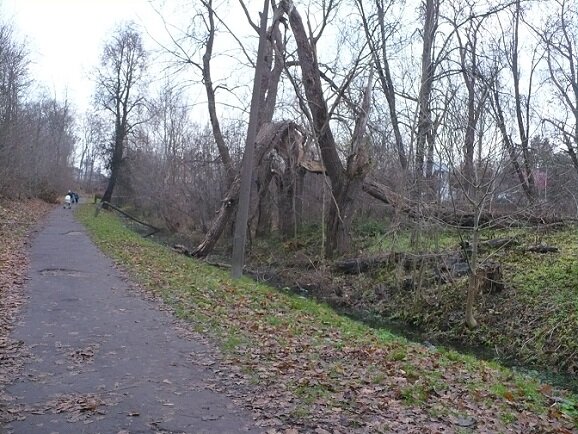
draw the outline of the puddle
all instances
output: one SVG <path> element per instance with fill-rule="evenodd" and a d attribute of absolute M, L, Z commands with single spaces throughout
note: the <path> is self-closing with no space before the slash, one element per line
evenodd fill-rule
<path fill-rule="evenodd" d="M 80 231 L 70 231 L 63 233 L 63 235 L 67 235 L 72 236 L 82 235 L 83 233 Z"/>
<path fill-rule="evenodd" d="M 44 269 L 39 271 L 40 274 L 46 276 L 58 276 L 79 277 L 83 277 L 88 276 L 89 273 L 84 272 L 76 270 L 60 268 L 50 268 Z"/>

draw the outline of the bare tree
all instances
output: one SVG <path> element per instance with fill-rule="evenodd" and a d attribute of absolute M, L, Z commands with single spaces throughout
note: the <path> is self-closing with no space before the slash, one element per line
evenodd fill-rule
<path fill-rule="evenodd" d="M 0 171 L 0 193 L 12 195 L 26 193 L 19 190 L 18 186 L 21 182 L 18 172 L 23 173 L 21 165 L 24 160 L 23 150 L 20 146 L 18 123 L 18 115 L 24 104 L 24 96 L 29 84 L 28 67 L 30 61 L 26 46 L 15 38 L 12 27 L 8 24 L 1 23 L 0 28 Z"/>
<path fill-rule="evenodd" d="M 104 154 L 107 147 L 108 139 L 108 131 L 106 123 L 98 112 L 86 112 L 81 124 L 80 151 L 80 158 L 79 165 L 83 187 L 88 192 L 93 192 L 96 187 L 94 183 L 99 158 Z"/>
<path fill-rule="evenodd" d="M 200 75 L 200 79 L 204 88 L 207 99 L 207 107 L 212 131 L 226 175 L 228 186 L 233 183 L 236 173 L 236 167 L 225 139 L 217 111 L 217 89 L 226 87 L 215 83 L 212 71 L 212 62 L 215 56 L 214 47 L 217 34 L 217 26 L 219 18 L 213 4 L 213 0 L 201 0 L 199 8 L 191 21 L 190 28 L 179 37 L 168 30 L 168 24 L 164 23 L 172 43 L 170 47 L 163 47 L 176 61 L 177 65 L 191 65 Z"/>
<path fill-rule="evenodd" d="M 408 161 L 405 142 L 402 134 L 398 110 L 397 94 L 390 66 L 390 47 L 389 47 L 391 36 L 399 25 L 396 23 L 389 23 L 387 19 L 394 4 L 383 0 L 375 0 L 375 13 L 372 17 L 365 9 L 365 0 L 356 0 L 357 6 L 360 12 L 365 34 L 370 47 L 373 63 L 375 67 L 377 75 L 377 80 L 386 99 L 389 111 L 389 116 L 394 136 L 396 149 L 400 166 L 404 172 L 408 170 Z"/>
<path fill-rule="evenodd" d="M 439 63 L 434 60 L 435 39 L 437 31 L 440 9 L 440 0 L 424 0 L 423 6 L 424 10 L 423 40 L 421 62 L 421 68 L 420 83 L 418 97 L 418 112 L 415 148 L 415 166 L 416 188 L 415 197 L 420 199 L 424 187 L 423 182 L 426 175 L 425 169 L 426 145 L 433 149 L 433 125 L 431 105 L 431 98 L 436 68 Z"/>
<path fill-rule="evenodd" d="M 498 76 L 494 81 L 492 87 L 493 107 L 499 128 L 501 132 L 504 145 L 507 150 L 523 191 L 527 199 L 532 204 L 536 198 L 534 177 L 529 146 L 530 111 L 533 86 L 532 78 L 537 66 L 536 51 L 534 53 L 529 70 L 528 86 L 526 95 L 522 95 L 521 82 L 520 53 L 520 27 L 522 8 L 520 0 L 516 0 L 512 12 L 512 30 L 509 41 L 505 32 L 501 33 L 502 52 L 506 61 L 505 68 L 510 76 L 512 84 L 515 124 L 515 130 L 519 143 L 512 137 L 512 131 L 506 123 L 506 117 L 504 109 L 504 99 L 509 96 L 502 87 Z M 497 70 L 502 66 L 496 66 Z M 495 60 L 499 62 L 500 58 Z"/>
<path fill-rule="evenodd" d="M 114 124 L 113 143 L 110 152 L 108 165 L 110 170 L 110 176 L 108 185 L 102 199 L 109 203 L 121 171 L 126 143 L 129 134 L 137 122 L 136 116 L 137 109 L 142 106 L 143 98 L 139 91 L 139 85 L 144 83 L 147 54 L 143 46 L 141 36 L 134 24 L 128 23 L 118 28 L 105 46 L 101 58 L 101 64 L 95 75 L 96 83 L 96 103 L 112 116 Z"/>
<path fill-rule="evenodd" d="M 17 145 L 13 147 L 12 158 L 13 172 L 11 180 L 16 183 L 20 194 L 24 194 L 28 196 L 34 195 L 51 202 L 56 201 L 63 191 L 70 188 L 73 181 L 73 154 L 76 138 L 74 131 L 74 117 L 67 102 L 62 103 L 46 95 L 42 95 L 37 101 L 31 101 L 19 108 L 18 113 L 18 120 L 14 127 L 14 135 Z"/>
<path fill-rule="evenodd" d="M 333 199 L 327 220 L 327 242 L 325 252 L 328 257 L 346 252 L 350 247 L 350 228 L 354 213 L 353 204 L 354 199 L 360 191 L 364 180 L 370 168 L 368 155 L 364 140 L 366 125 L 370 107 L 372 83 L 370 79 L 365 91 L 351 144 L 346 167 L 342 164 L 335 139 L 330 124 L 330 113 L 324 96 L 316 51 L 316 45 L 320 35 L 307 35 L 302 19 L 296 7 L 290 1 L 284 1 L 280 4 L 289 17 L 289 21 L 296 43 L 304 90 L 313 123 L 313 128 L 326 172 L 330 179 Z M 327 16 L 335 4 L 330 1 L 324 14 L 322 30 L 327 23 Z"/>
<path fill-rule="evenodd" d="M 469 192 L 469 186 L 475 186 L 476 178 L 474 163 L 474 150 L 481 117 L 487 106 L 489 94 L 489 83 L 492 82 L 491 71 L 485 71 L 481 60 L 486 56 L 482 51 L 482 38 L 484 22 L 490 15 L 475 16 L 474 5 L 470 4 L 456 11 L 456 16 L 452 21 L 456 38 L 459 56 L 458 65 L 466 90 L 466 116 L 464 129 L 463 160 L 463 180 L 467 192 Z M 473 17 L 460 27 L 464 16 Z M 478 151 L 480 156 L 482 152 L 481 146 Z"/>
<path fill-rule="evenodd" d="M 535 33 L 541 40 L 546 50 L 547 71 L 549 75 L 548 80 L 555 98 L 555 104 L 544 119 L 554 130 L 556 134 L 564 144 L 576 171 L 578 171 L 578 40 L 576 36 L 578 29 L 578 9 L 575 1 L 555 0 L 551 4 L 556 5 L 553 18 L 546 25 L 544 29 L 534 29 Z"/>

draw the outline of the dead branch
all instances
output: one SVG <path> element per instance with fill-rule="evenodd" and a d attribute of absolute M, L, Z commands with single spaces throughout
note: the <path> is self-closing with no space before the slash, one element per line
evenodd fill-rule
<path fill-rule="evenodd" d="M 106 201 L 101 201 L 96 209 L 95 216 L 97 216 L 100 209 L 103 207 L 111 208 L 115 210 L 126 217 L 140 224 L 148 227 L 154 230 L 153 231 L 144 236 L 148 237 L 160 231 L 161 229 L 156 227 L 137 218 L 131 215 L 119 208 Z"/>

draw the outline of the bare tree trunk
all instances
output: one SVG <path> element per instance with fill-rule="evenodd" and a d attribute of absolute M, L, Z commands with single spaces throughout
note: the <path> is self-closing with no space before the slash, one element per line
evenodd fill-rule
<path fill-rule="evenodd" d="M 487 99 L 487 85 L 482 91 L 478 98 L 478 102 L 476 105 L 476 86 L 478 81 L 479 71 L 477 47 L 478 45 L 478 33 L 483 21 L 480 20 L 471 24 L 466 43 L 462 42 L 459 31 L 456 34 L 459 45 L 460 63 L 462 76 L 467 92 L 467 120 L 465 131 L 463 150 L 464 165 L 463 176 L 465 183 L 465 194 L 472 194 L 476 180 L 476 175 L 474 161 L 475 146 L 479 120 Z M 482 152 L 480 146 L 479 155 Z"/>
<path fill-rule="evenodd" d="M 110 169 L 111 173 L 107 187 L 101 201 L 107 203 L 111 202 L 112 195 L 117 183 L 121 169 L 123 160 L 124 146 L 124 137 L 121 133 L 117 133 L 117 137 L 115 141 L 115 144 L 112 157 L 110 163 Z M 104 206 L 105 210 L 107 208 L 106 203 Z"/>
<path fill-rule="evenodd" d="M 473 228 L 472 241 L 471 245 L 472 249 L 471 255 L 469 259 L 469 282 L 466 300 L 465 315 L 465 319 L 466 325 L 470 328 L 476 328 L 478 324 L 474 316 L 474 306 L 477 296 L 480 283 L 481 284 L 478 272 L 478 250 L 480 233 L 479 235 L 479 213 L 476 213 L 475 223 Z"/>
<path fill-rule="evenodd" d="M 216 104 L 215 91 L 213 85 L 211 71 L 211 61 L 215 35 L 214 11 L 212 5 L 212 0 L 201 0 L 207 11 L 207 18 L 206 22 L 208 34 L 207 41 L 205 45 L 205 52 L 202 58 L 203 64 L 201 70 L 206 93 L 210 120 L 214 138 L 223 164 L 226 172 L 228 184 L 232 184 L 235 177 L 235 169 L 229 151 L 228 147 L 224 140 L 216 110 Z"/>
<path fill-rule="evenodd" d="M 328 257 L 346 252 L 350 247 L 350 227 L 354 213 L 352 207 L 353 201 L 361 189 L 362 182 L 369 168 L 368 159 L 362 144 L 369 109 L 370 93 L 370 86 L 366 89 L 363 106 L 353 139 L 352 153 L 348 159 L 347 169 L 344 169 L 339 157 L 335 140 L 329 125 L 330 118 L 326 102 L 324 98 L 319 69 L 316 56 L 315 41 L 308 38 L 300 15 L 291 2 L 283 1 L 281 5 L 289 16 L 289 22 L 297 44 L 297 52 L 300 63 L 303 84 L 313 122 L 313 126 L 326 172 L 330 178 L 333 198 L 327 220 L 327 242 L 325 248 L 325 252 Z"/>
<path fill-rule="evenodd" d="M 269 7 L 269 0 L 264 0 L 263 10 L 261 13 L 261 20 L 259 40 L 252 98 L 246 142 L 242 165 L 239 204 L 237 212 L 233 242 L 233 250 L 231 262 L 231 277 L 236 278 L 241 278 L 244 264 L 248 220 L 249 214 L 253 167 L 254 161 L 255 143 L 259 126 L 259 117 L 262 80 L 267 67 L 265 58 L 266 42 L 266 32 Z"/>
<path fill-rule="evenodd" d="M 432 133 L 431 95 L 435 70 L 435 64 L 433 58 L 433 45 L 438 24 L 439 8 L 439 0 L 425 0 L 425 17 L 423 33 L 423 39 L 421 71 L 421 81 L 418 99 L 418 118 L 415 153 L 415 167 L 416 191 L 413 196 L 418 200 L 423 193 L 424 185 L 424 167 L 426 152 L 426 143 L 428 143 L 428 138 Z"/>
<path fill-rule="evenodd" d="M 203 240 L 192 253 L 193 256 L 200 257 L 206 257 L 212 250 L 225 229 L 231 217 L 236 209 L 239 198 L 240 184 L 240 176 L 238 175 L 228 190 L 217 214 Z M 289 139 L 296 136 L 297 126 L 291 122 L 282 122 L 272 123 L 263 125 L 257 137 L 254 167 L 260 166 L 265 155 L 272 149 L 278 149 L 286 146 L 283 142 Z"/>
<path fill-rule="evenodd" d="M 528 135 L 529 121 L 529 111 L 531 86 L 526 99 L 526 109 L 524 114 L 522 107 L 522 98 L 520 92 L 520 72 L 518 62 L 519 55 L 518 51 L 519 39 L 519 24 L 521 9 L 520 0 L 516 0 L 514 31 L 512 45 L 512 65 L 511 69 L 513 77 L 516 115 L 521 143 L 522 155 L 522 162 L 526 183 L 526 189 L 529 201 L 533 203 L 536 198 L 535 184 L 529 152 L 529 139 Z M 532 66 L 530 77 L 530 87 L 531 85 L 533 68 Z"/>

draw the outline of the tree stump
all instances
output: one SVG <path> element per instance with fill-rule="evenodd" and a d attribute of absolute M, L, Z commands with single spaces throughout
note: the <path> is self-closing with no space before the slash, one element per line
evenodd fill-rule
<path fill-rule="evenodd" d="M 499 263 L 493 262 L 489 262 L 478 268 L 477 272 L 478 276 L 479 288 L 486 293 L 493 294 L 501 292 L 504 288 L 503 276 L 501 266 Z"/>

